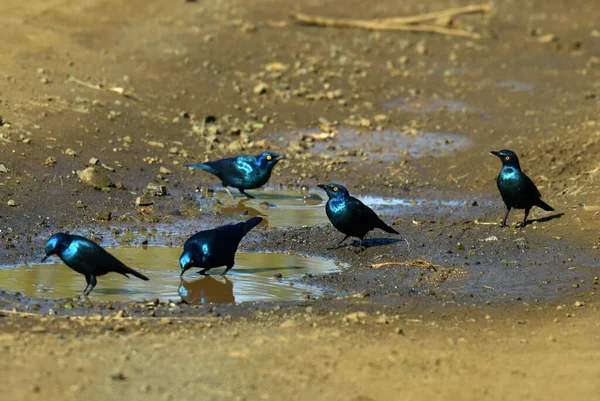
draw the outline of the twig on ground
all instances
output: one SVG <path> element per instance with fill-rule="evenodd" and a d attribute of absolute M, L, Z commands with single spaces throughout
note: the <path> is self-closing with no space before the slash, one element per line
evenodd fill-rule
<path fill-rule="evenodd" d="M 437 272 L 438 268 L 442 268 L 442 266 L 429 262 L 423 259 L 414 259 L 414 260 L 402 262 L 385 262 L 371 265 L 371 268 L 377 269 L 382 267 L 396 265 L 400 265 L 423 268 Z"/>
<path fill-rule="evenodd" d="M 477 13 L 486 13 L 491 11 L 491 6 L 488 4 L 481 4 L 445 10 L 413 16 L 403 17 L 373 19 L 369 20 L 363 19 L 342 19 L 319 16 L 312 16 L 301 13 L 296 13 L 292 15 L 297 23 L 317 26 L 347 28 L 358 28 L 372 30 L 390 30 L 437 33 L 445 35 L 467 37 L 474 39 L 478 39 L 482 36 L 479 34 L 460 29 L 450 27 L 454 18 L 461 15 Z"/>

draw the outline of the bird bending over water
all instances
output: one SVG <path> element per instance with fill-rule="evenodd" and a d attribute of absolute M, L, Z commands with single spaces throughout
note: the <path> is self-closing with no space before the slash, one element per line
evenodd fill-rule
<path fill-rule="evenodd" d="M 186 271 L 192 267 L 198 267 L 203 269 L 198 274 L 205 275 L 207 271 L 216 267 L 227 266 L 222 275 L 225 275 L 234 265 L 235 254 L 239 244 L 243 237 L 263 220 L 261 217 L 253 217 L 244 222 L 223 226 L 209 230 L 201 231 L 193 235 L 185 242 L 183 252 L 180 257 L 181 275 Z"/>
<path fill-rule="evenodd" d="M 259 188 L 267 183 L 270 178 L 273 167 L 281 160 L 286 158 L 274 152 L 265 152 L 258 156 L 240 156 L 232 158 L 228 158 L 200 164 L 186 164 L 186 167 L 197 168 L 202 169 L 214 175 L 222 181 L 222 185 L 226 188 L 230 186 L 236 188 L 250 199 L 255 197 L 245 192 L 246 190 Z"/>
<path fill-rule="evenodd" d="M 321 188 L 327 193 L 329 199 L 326 205 L 326 214 L 334 227 L 345 235 L 338 245 L 338 246 L 349 237 L 356 237 L 360 239 L 362 245 L 364 238 L 369 231 L 378 228 L 386 232 L 394 234 L 400 234 L 380 219 L 375 212 L 359 200 L 351 196 L 346 188 L 338 184 L 321 184 L 317 186 Z"/>
<path fill-rule="evenodd" d="M 56 255 L 68 266 L 75 271 L 85 276 L 87 285 L 83 291 L 83 295 L 88 296 L 96 285 L 97 281 L 96 277 L 104 275 L 111 272 L 119 273 L 127 277 L 130 274 L 145 281 L 149 280 L 147 277 L 128 267 L 93 241 L 77 235 L 72 235 L 64 233 L 56 233 L 47 242 L 45 248 L 45 255 L 41 262 L 43 263 L 46 259 L 52 255 Z"/>
<path fill-rule="evenodd" d="M 501 159 L 502 163 L 502 168 L 497 178 L 497 185 L 503 200 L 507 208 L 507 211 L 502 223 L 502 227 L 506 227 L 506 222 L 511 209 L 525 209 L 525 213 L 521 228 L 526 225 L 529 212 L 533 206 L 539 207 L 546 211 L 554 211 L 554 208 L 542 201 L 540 192 L 530 178 L 524 173 L 521 170 L 517 155 L 513 151 L 507 150 L 490 152 Z"/>

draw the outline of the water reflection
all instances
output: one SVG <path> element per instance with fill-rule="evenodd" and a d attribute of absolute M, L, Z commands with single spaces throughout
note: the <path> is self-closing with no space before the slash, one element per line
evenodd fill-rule
<path fill-rule="evenodd" d="M 191 281 L 187 281 L 182 278 L 180 287 L 179 288 L 179 293 L 182 299 L 189 303 L 202 303 L 202 304 L 211 302 L 218 303 L 233 303 L 235 300 L 233 289 L 233 283 L 225 276 L 218 280 L 210 276 L 205 276 L 199 279 Z"/>
<path fill-rule="evenodd" d="M 182 248 L 156 247 L 151 246 L 144 249 L 138 247 L 108 248 L 107 250 L 128 265 L 137 269 L 149 277 L 151 281 L 130 280 L 118 274 L 109 274 L 102 277 L 89 299 L 100 301 L 125 301 L 159 299 L 185 300 L 189 302 L 234 302 L 280 300 L 284 301 L 301 300 L 308 294 L 315 298 L 323 294 L 320 289 L 295 282 L 305 273 L 320 274 L 339 271 L 340 265 L 328 260 L 293 254 L 269 253 L 249 253 L 239 252 L 236 256 L 236 266 L 224 277 L 219 275 L 225 268 L 210 269 L 208 276 L 202 278 L 190 272 L 180 279 L 178 259 Z M 85 284 L 83 276 L 73 271 L 63 263 L 0 267 L 0 287 L 13 292 L 17 291 L 33 297 L 66 298 L 78 296 Z M 283 278 L 275 278 L 279 274 Z"/>

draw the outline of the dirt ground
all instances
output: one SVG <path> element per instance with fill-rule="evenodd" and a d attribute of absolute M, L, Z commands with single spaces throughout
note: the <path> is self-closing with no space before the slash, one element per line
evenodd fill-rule
<path fill-rule="evenodd" d="M 385 210 L 383 216 L 411 243 L 410 248 L 376 232 L 362 253 L 355 244 L 329 251 L 324 247 L 342 239 L 331 226 L 263 227 L 250 233 L 242 246 L 247 251 L 292 252 L 337 260 L 349 267 L 340 273 L 301 279 L 323 288 L 329 296 L 300 302 L 197 305 L 167 302 L 109 303 L 90 300 L 49 300 L 0 291 L 0 368 L 7 400 L 131 399 L 340 400 L 438 399 L 487 400 L 594 399 L 599 389 L 598 278 L 600 151 L 600 10 L 594 1 L 498 1 L 490 14 L 459 17 L 457 27 L 482 34 L 479 40 L 424 33 L 323 28 L 297 25 L 289 17 L 294 12 L 343 18 L 411 15 L 469 4 L 464 1 L 300 1 L 292 3 L 272 1 L 18 1 L 4 0 L 0 33 L 0 265 L 38 261 L 45 241 L 55 231 L 67 230 L 98 239 L 104 245 L 141 244 L 180 246 L 192 231 L 241 219 L 221 213 L 210 191 L 219 184 L 205 173 L 189 171 L 183 164 L 272 149 L 289 156 L 275 168 L 271 188 L 314 189 L 317 183 L 340 182 L 356 194 L 423 200 L 423 207 Z M 534 211 L 531 224 L 521 230 L 513 225 L 522 219 L 522 211 L 512 211 L 508 229 L 498 227 L 504 209 L 494 183 L 501 164 L 489 151 L 505 148 L 518 152 L 522 166 L 557 212 Z M 423 137 L 425 133 L 452 133 L 453 138 L 417 154 L 397 149 L 393 135 Z M 99 191 L 82 182 L 80 172 L 92 165 L 113 183 Z M 143 195 L 148 183 L 166 186 L 168 196 Z M 305 130 L 335 132 L 334 138 L 315 142 Z M 154 202 L 148 206 L 135 205 L 141 195 Z M 441 201 L 457 201 L 450 207 L 439 207 Z"/>

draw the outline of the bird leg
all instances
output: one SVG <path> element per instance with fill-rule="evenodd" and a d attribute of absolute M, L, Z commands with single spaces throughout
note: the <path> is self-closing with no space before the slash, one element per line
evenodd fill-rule
<path fill-rule="evenodd" d="M 89 276 L 89 289 L 87 290 L 87 294 L 85 291 L 84 294 L 86 296 L 88 296 L 92 291 L 95 287 L 97 283 L 97 280 L 95 276 L 91 275 L 86 277 L 87 280 Z"/>
<path fill-rule="evenodd" d="M 80 294 L 85 295 L 87 290 L 90 285 L 90 276 L 88 276 L 86 275 L 85 277 L 87 285 L 86 286 L 82 292 L 82 293 Z"/>
<path fill-rule="evenodd" d="M 531 209 L 530 208 L 526 208 L 525 211 L 524 219 L 520 226 L 521 227 L 525 227 L 527 223 L 527 218 L 529 213 Z"/>
<path fill-rule="evenodd" d="M 228 194 L 233 198 L 234 198 L 233 194 L 231 193 L 227 186 L 224 187 Z"/>
<path fill-rule="evenodd" d="M 255 199 L 255 197 L 254 196 L 249 194 L 244 191 L 246 190 L 240 189 L 239 188 L 240 193 L 241 193 L 246 196 L 246 197 L 251 199 Z"/>
<path fill-rule="evenodd" d="M 229 265 L 228 265 L 225 270 L 220 274 L 223 275 L 223 276 L 227 274 L 227 273 L 233 266 L 233 264 Z"/>
<path fill-rule="evenodd" d="M 505 227 L 508 225 L 506 224 L 508 216 L 510 212 L 511 208 L 507 206 L 507 211 L 504 217 L 503 221 L 501 225 L 501 227 Z"/>
<path fill-rule="evenodd" d="M 350 237 L 349 235 L 346 235 L 336 246 L 327 248 L 328 250 L 332 250 L 338 248 L 346 239 Z"/>
<path fill-rule="evenodd" d="M 203 269 L 197 273 L 204 276 L 208 275 L 207 274 L 206 272 L 210 269 L 206 268 L 205 268 Z"/>

